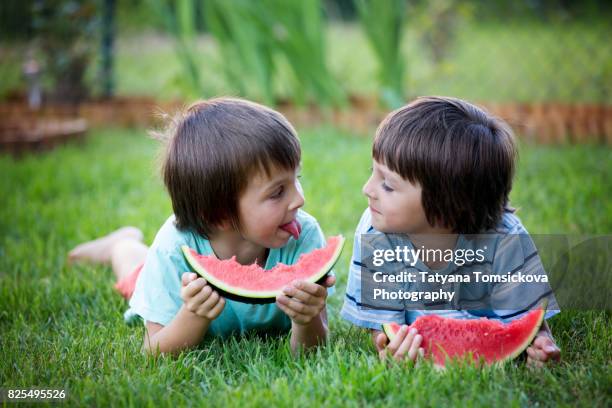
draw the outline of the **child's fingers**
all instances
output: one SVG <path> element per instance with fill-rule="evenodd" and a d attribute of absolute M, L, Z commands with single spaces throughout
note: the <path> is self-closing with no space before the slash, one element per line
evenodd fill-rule
<path fill-rule="evenodd" d="M 387 344 L 388 340 L 387 336 L 383 333 L 381 331 L 376 337 L 375 342 L 375 346 L 378 352 L 380 352 L 385 349 L 385 348 Z"/>
<path fill-rule="evenodd" d="M 327 288 L 332 287 L 336 282 L 336 277 L 332 275 L 328 275 L 325 280 L 321 283 L 321 286 L 323 286 Z"/>
<path fill-rule="evenodd" d="M 203 288 L 192 297 L 192 302 L 196 304 L 203 304 L 211 295 L 214 291 L 212 287 L 206 284 Z"/>
<path fill-rule="evenodd" d="M 537 361 L 546 361 L 547 357 L 546 354 L 540 349 L 532 346 L 527 348 L 527 352 L 528 356 Z"/>
<path fill-rule="evenodd" d="M 327 293 L 326 289 L 322 286 L 315 283 L 308 282 L 303 280 L 299 280 L 293 282 L 292 286 L 296 289 L 304 291 L 314 296 L 319 297 L 325 297 Z"/>
<path fill-rule="evenodd" d="M 200 309 L 203 311 L 207 311 L 212 309 L 216 305 L 220 298 L 219 294 L 215 291 L 211 291 L 209 295 L 202 304 Z M 206 286 L 209 287 L 211 286 Z"/>
<path fill-rule="evenodd" d="M 294 319 L 297 315 L 297 313 L 282 303 L 278 301 L 278 298 L 276 304 L 278 305 L 276 306 L 288 316 L 292 319 Z"/>
<path fill-rule="evenodd" d="M 425 357 L 425 351 L 423 347 L 419 347 L 417 351 L 416 356 L 414 360 L 416 364 L 416 366 L 420 366 L 420 364 L 424 361 Z"/>
<path fill-rule="evenodd" d="M 197 274 L 189 272 L 186 272 L 182 274 L 181 279 L 182 286 L 185 286 L 189 284 L 189 283 L 197 278 Z"/>
<path fill-rule="evenodd" d="M 325 298 L 317 297 L 305 291 L 297 289 L 292 286 L 289 286 L 283 289 L 283 293 L 287 296 L 296 299 L 305 304 L 316 305 L 325 303 Z"/>
<path fill-rule="evenodd" d="M 561 352 L 559 348 L 555 347 L 554 351 L 548 351 L 548 354 L 549 360 L 559 361 L 561 358 Z"/>
<path fill-rule="evenodd" d="M 288 300 L 290 301 L 285 305 L 289 309 L 294 312 L 293 316 L 296 321 L 305 322 L 304 318 L 309 321 L 312 318 L 322 312 L 320 307 L 304 305 L 303 303 L 292 300 Z"/>
<path fill-rule="evenodd" d="M 222 312 L 225 305 L 225 299 L 221 296 L 218 301 L 211 310 L 207 313 L 206 317 L 212 320 L 213 319 L 219 316 L 220 313 Z"/>
<path fill-rule="evenodd" d="M 277 301 L 284 305 L 293 311 L 297 314 L 310 316 L 314 316 L 320 312 L 319 308 L 297 301 L 287 297 L 287 296 L 282 295 L 277 298 Z"/>
<path fill-rule="evenodd" d="M 533 343 L 533 346 L 542 350 L 546 354 L 548 359 L 558 360 L 560 357 L 560 351 L 559 349 L 552 339 L 546 336 L 537 336 Z"/>
<path fill-rule="evenodd" d="M 212 290 L 208 285 L 203 290 L 195 294 L 194 296 L 188 297 L 185 300 L 185 304 L 188 308 L 191 311 L 198 314 L 202 315 L 202 306 L 205 300 L 209 297 Z"/>
<path fill-rule="evenodd" d="M 422 342 L 422 337 L 420 334 L 416 334 L 413 339 L 411 346 L 408 352 L 408 358 L 411 360 L 415 361 L 419 352 L 420 347 Z"/>
<path fill-rule="evenodd" d="M 554 343 L 549 337 L 540 335 L 541 336 L 536 336 L 536 337 L 533 342 L 533 345 L 541 349 L 546 350 L 547 347 L 552 347 L 556 345 Z"/>
<path fill-rule="evenodd" d="M 534 348 L 530 346 L 526 350 L 526 352 L 529 358 L 536 360 L 537 360 L 537 355 Z"/>
<path fill-rule="evenodd" d="M 539 350 L 543 353 L 545 357 L 543 361 L 556 361 L 560 360 L 560 352 L 559 348 L 555 345 L 551 345 L 553 346 L 547 346 L 544 348 Z"/>
<path fill-rule="evenodd" d="M 184 294 L 188 297 L 193 297 L 199 292 L 207 285 L 206 281 L 202 278 L 198 278 L 192 281 L 183 288 Z"/>
<path fill-rule="evenodd" d="M 396 352 L 404 340 L 408 332 L 408 326 L 404 325 L 402 325 L 396 335 L 389 343 L 387 346 L 387 348 L 391 355 L 395 355 Z"/>
<path fill-rule="evenodd" d="M 411 328 L 406 336 L 400 346 L 394 354 L 394 358 L 399 361 L 399 360 L 403 359 L 405 355 L 409 350 L 417 333 L 417 329 Z"/>

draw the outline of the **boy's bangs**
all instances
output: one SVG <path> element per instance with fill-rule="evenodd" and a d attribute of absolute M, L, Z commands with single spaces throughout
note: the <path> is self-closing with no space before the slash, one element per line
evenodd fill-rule
<path fill-rule="evenodd" d="M 374 140 L 372 154 L 374 159 L 378 162 L 383 164 L 393 171 L 412 183 L 422 183 L 422 177 L 426 172 L 426 166 L 431 166 L 438 158 L 430 150 L 427 145 L 410 134 L 402 135 L 398 134 L 388 135 L 381 137 L 379 132 Z"/>
<path fill-rule="evenodd" d="M 270 177 L 274 169 L 295 170 L 300 165 L 301 157 L 301 150 L 297 139 L 289 139 L 285 136 L 276 135 L 271 135 L 264 140 L 254 143 L 242 152 L 242 160 L 238 160 L 243 163 L 243 170 L 246 175 L 254 171 L 262 172 L 268 177 Z"/>

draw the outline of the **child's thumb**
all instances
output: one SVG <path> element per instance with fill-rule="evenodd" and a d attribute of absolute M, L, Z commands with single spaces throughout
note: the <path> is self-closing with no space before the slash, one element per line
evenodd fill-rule
<path fill-rule="evenodd" d="M 182 274 L 181 281 L 183 286 L 185 286 L 197 278 L 197 275 L 194 273 L 186 272 Z"/>
<path fill-rule="evenodd" d="M 334 286 L 334 285 L 336 282 L 336 278 L 334 275 L 331 275 L 327 276 L 323 283 L 325 284 L 322 286 L 329 287 L 327 288 Z"/>
<path fill-rule="evenodd" d="M 380 351 L 384 349 L 388 341 L 387 336 L 383 333 L 381 333 L 376 336 L 375 345 L 378 351 Z"/>

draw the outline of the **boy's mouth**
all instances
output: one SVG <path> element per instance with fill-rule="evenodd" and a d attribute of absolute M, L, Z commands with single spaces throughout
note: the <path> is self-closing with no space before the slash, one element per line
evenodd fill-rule
<path fill-rule="evenodd" d="M 291 234 L 295 240 L 297 240 L 301 232 L 301 226 L 297 219 L 294 219 L 288 223 L 281 225 L 279 228 Z"/>

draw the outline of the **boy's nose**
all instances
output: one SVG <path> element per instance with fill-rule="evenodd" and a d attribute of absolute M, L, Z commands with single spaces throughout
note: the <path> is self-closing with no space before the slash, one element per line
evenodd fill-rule
<path fill-rule="evenodd" d="M 295 188 L 295 193 L 294 198 L 290 206 L 290 210 L 298 209 L 299 208 L 303 207 L 303 206 L 305 202 L 304 196 L 303 189 L 298 179 L 295 184 L 296 190 Z"/>
<path fill-rule="evenodd" d="M 371 187 L 372 181 L 372 177 L 370 177 L 364 185 L 362 189 L 362 193 L 367 197 L 372 199 L 375 198 Z"/>

